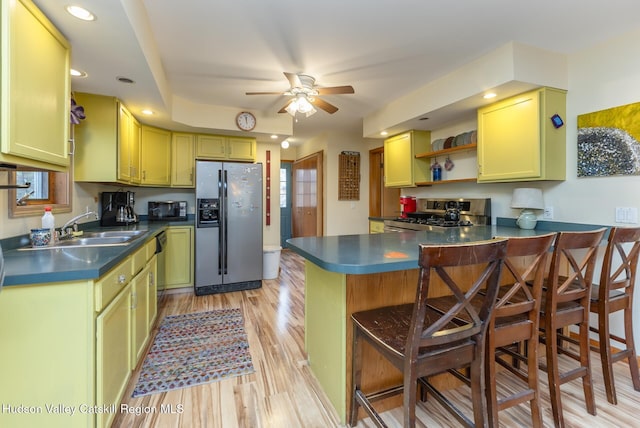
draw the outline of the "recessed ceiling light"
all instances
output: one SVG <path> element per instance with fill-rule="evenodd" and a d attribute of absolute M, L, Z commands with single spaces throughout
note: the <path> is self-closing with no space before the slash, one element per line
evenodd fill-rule
<path fill-rule="evenodd" d="M 120 76 L 115 78 L 122 83 L 132 84 L 136 82 L 135 81 L 129 78 Z"/>
<path fill-rule="evenodd" d="M 269 138 L 273 139 L 277 139 L 278 137 L 278 136 L 274 134 Z"/>
<path fill-rule="evenodd" d="M 86 72 L 74 69 L 70 69 L 70 75 L 73 77 L 86 77 L 87 75 L 87 73 Z"/>
<path fill-rule="evenodd" d="M 387 131 L 384 131 L 380 132 L 381 137 L 382 136 L 384 136 L 388 135 L 388 132 Z"/>
<path fill-rule="evenodd" d="M 67 5 L 65 8 L 68 13 L 77 18 L 86 21 L 92 21 L 96 20 L 95 15 L 86 9 L 78 6 L 72 5 Z"/>
<path fill-rule="evenodd" d="M 155 113 L 152 110 L 148 109 L 144 109 L 140 112 L 143 114 L 148 115 L 152 115 Z"/>
<path fill-rule="evenodd" d="M 289 143 L 288 140 L 285 140 L 281 142 L 281 146 L 283 149 L 287 149 L 289 147 Z"/>
<path fill-rule="evenodd" d="M 487 93 L 482 97 L 485 99 L 490 99 L 496 97 L 496 94 L 494 93 Z"/>

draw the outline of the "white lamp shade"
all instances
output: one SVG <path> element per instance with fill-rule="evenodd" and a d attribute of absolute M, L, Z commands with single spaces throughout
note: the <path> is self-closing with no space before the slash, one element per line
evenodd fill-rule
<path fill-rule="evenodd" d="M 544 209 L 544 205 L 542 193 L 541 189 L 533 188 L 515 188 L 512 195 L 511 206 L 513 208 Z"/>

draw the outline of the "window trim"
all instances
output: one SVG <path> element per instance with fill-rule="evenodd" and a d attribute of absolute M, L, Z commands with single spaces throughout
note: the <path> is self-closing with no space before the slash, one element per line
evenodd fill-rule
<path fill-rule="evenodd" d="M 18 218 L 34 216 L 41 216 L 45 206 L 51 206 L 54 213 L 66 213 L 72 211 L 72 167 L 66 172 L 61 172 L 36 168 L 18 167 L 18 169 L 13 171 L 8 171 L 8 183 L 14 185 L 16 184 L 16 171 L 45 171 L 49 173 L 49 200 L 35 200 L 31 201 L 27 200 L 27 204 L 22 206 L 16 205 L 17 195 L 16 189 L 8 189 L 8 214 L 9 218 Z"/>

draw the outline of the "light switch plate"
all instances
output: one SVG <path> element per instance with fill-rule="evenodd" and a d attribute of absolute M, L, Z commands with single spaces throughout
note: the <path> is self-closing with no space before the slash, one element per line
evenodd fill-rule
<path fill-rule="evenodd" d="M 551 206 L 546 206 L 548 207 L 544 207 L 543 218 L 545 220 L 552 220 L 554 217 L 554 208 Z"/>
<path fill-rule="evenodd" d="M 638 209 L 635 207 L 615 207 L 615 223 L 638 224 Z"/>

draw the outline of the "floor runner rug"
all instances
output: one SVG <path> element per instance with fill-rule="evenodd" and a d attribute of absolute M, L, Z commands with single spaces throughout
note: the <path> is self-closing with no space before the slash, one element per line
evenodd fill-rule
<path fill-rule="evenodd" d="M 164 318 L 150 350 L 143 363 L 138 381 L 132 395 L 136 397 L 208 383 L 253 372 L 254 370 L 250 354 L 241 310 L 237 308 L 170 316 Z"/>

